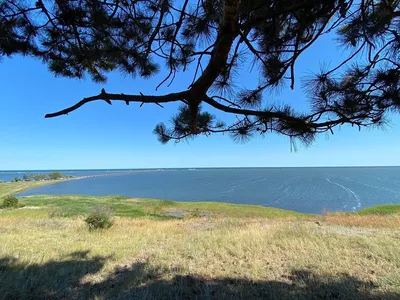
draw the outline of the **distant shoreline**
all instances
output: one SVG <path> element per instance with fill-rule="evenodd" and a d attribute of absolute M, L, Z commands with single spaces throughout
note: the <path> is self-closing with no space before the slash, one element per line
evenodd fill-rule
<path fill-rule="evenodd" d="M 230 169 L 288 169 L 303 169 L 338 168 L 400 168 L 400 165 L 383 165 L 379 166 L 273 166 L 251 167 L 240 167 L 242 166 L 234 167 L 180 167 L 172 168 L 174 167 L 166 168 L 142 168 L 134 169 L 136 168 L 116 169 L 57 169 L 25 170 L 0 170 L 0 173 L 24 173 L 57 172 L 88 172 L 109 171 L 113 172 L 116 171 L 120 171 L 124 173 L 129 172 L 165 171 L 184 170 L 197 170 Z"/>
<path fill-rule="evenodd" d="M 66 178 L 66 180 L 76 180 L 90 178 L 98 177 L 113 176 L 124 175 L 133 174 L 144 173 L 153 172 L 172 171 L 172 170 L 159 169 L 155 169 L 153 170 L 141 170 L 129 171 L 114 173 L 97 174 L 81 176 L 74 176 L 70 178 Z"/>
<path fill-rule="evenodd" d="M 82 179 L 99 177 L 112 176 L 125 175 L 142 173 L 155 172 L 169 171 L 173 171 L 174 170 L 160 169 L 151 169 L 153 170 L 147 169 L 149 170 L 133 170 L 125 171 L 110 173 L 97 174 L 80 176 L 74 176 L 57 179 L 55 182 L 49 182 L 49 184 L 53 184 L 59 182 L 73 180 L 78 180 Z M 43 182 L 50 181 L 52 180 L 21 180 L 21 182 Z M 11 181 L 1 181 L 0 179 L 0 183 L 8 183 L 13 181 L 9 180 Z"/>

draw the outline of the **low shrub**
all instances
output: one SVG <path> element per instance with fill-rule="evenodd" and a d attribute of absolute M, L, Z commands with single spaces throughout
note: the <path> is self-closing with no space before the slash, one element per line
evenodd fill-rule
<path fill-rule="evenodd" d="M 2 203 L 1 208 L 15 208 L 19 206 L 18 202 L 18 198 L 12 196 L 8 196 L 6 197 L 5 197 Z"/>
<path fill-rule="evenodd" d="M 55 172 L 48 174 L 48 178 L 51 180 L 57 180 L 65 178 L 66 176 L 59 172 Z"/>
<path fill-rule="evenodd" d="M 196 209 L 191 211 L 190 213 L 190 217 L 194 218 L 198 218 L 202 216 L 202 215 L 197 207 Z"/>
<path fill-rule="evenodd" d="M 105 207 L 97 207 L 86 217 L 85 221 L 89 228 L 89 230 L 107 229 L 111 227 L 112 226 L 114 222 L 113 215 L 111 210 Z"/>

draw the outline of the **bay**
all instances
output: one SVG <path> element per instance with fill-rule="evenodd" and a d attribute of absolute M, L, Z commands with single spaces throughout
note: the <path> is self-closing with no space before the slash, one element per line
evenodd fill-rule
<path fill-rule="evenodd" d="M 356 211 L 364 208 L 382 204 L 400 204 L 400 167 L 337 167 L 333 168 L 239 168 L 217 169 L 194 169 L 154 170 L 150 172 L 127 172 L 127 170 L 97 170 L 81 171 L 80 176 L 111 174 L 111 176 L 100 176 L 62 182 L 22 192 L 19 196 L 46 194 L 48 195 L 77 194 L 98 196 L 111 195 L 121 195 L 140 198 L 153 198 L 180 201 L 209 201 L 261 205 L 293 210 L 308 213 L 321 213 L 325 210 L 332 211 Z"/>

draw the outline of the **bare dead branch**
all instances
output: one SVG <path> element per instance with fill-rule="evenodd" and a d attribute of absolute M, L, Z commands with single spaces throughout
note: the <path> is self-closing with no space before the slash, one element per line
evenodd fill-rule
<path fill-rule="evenodd" d="M 145 95 L 141 94 L 137 95 L 115 94 L 107 93 L 103 90 L 100 94 L 82 99 L 82 100 L 70 107 L 54 113 L 46 114 L 44 118 L 51 118 L 67 114 L 73 111 L 90 102 L 101 100 L 111 103 L 111 101 L 123 101 L 127 104 L 131 102 L 154 103 L 160 105 L 160 103 L 175 102 L 184 100 L 187 96 L 187 91 L 182 92 L 178 93 L 171 93 L 166 95 L 158 96 L 153 96 Z"/>

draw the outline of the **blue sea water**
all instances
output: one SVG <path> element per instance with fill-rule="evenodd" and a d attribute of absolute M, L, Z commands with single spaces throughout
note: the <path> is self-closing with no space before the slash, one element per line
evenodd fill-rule
<path fill-rule="evenodd" d="M 67 181 L 34 189 L 24 192 L 18 195 L 57 194 L 81 194 L 98 196 L 105 195 L 123 195 L 131 197 L 166 199 L 180 201 L 214 201 L 268 206 L 310 213 L 321 213 L 325 210 L 334 211 L 354 211 L 380 204 L 400 204 L 400 167 L 347 167 L 345 168 L 249 168 L 227 169 L 193 169 L 169 170 L 121 174 L 121 170 L 111 170 L 71 171 L 70 175 L 79 176 L 101 174 L 116 174 L 111 176 L 96 177 Z"/>

